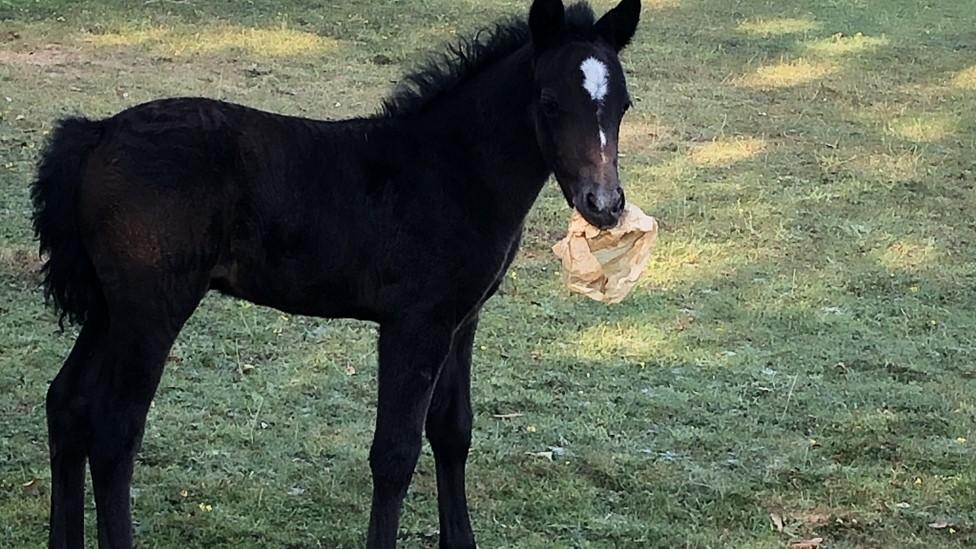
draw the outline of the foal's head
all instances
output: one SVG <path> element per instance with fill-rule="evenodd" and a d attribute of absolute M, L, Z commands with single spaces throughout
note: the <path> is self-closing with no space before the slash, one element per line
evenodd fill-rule
<path fill-rule="evenodd" d="M 534 50 L 535 81 L 539 91 L 533 110 L 537 139 L 544 155 L 552 169 L 567 201 L 578 210 L 589 223 L 604 228 L 615 225 L 624 209 L 624 194 L 618 178 L 617 156 L 618 133 L 621 120 L 631 103 L 618 54 L 629 42 L 639 24 L 640 0 L 623 0 L 588 29 L 569 28 L 566 23 L 566 14 L 561 0 L 535 0 L 530 10 L 529 24 Z"/>

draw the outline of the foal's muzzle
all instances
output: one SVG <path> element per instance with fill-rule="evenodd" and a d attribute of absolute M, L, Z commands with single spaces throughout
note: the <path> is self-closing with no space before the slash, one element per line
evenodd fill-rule
<path fill-rule="evenodd" d="M 624 209 L 625 201 L 624 192 L 619 184 L 586 184 L 574 195 L 574 206 L 588 223 L 602 229 L 607 229 L 617 225 Z"/>

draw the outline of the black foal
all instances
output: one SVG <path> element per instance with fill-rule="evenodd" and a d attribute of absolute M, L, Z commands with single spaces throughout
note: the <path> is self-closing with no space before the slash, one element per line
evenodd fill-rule
<path fill-rule="evenodd" d="M 471 437 L 470 366 L 479 311 L 498 286 L 517 251 L 524 219 L 545 181 L 554 173 L 567 201 L 596 226 L 612 226 L 625 204 L 616 169 L 619 122 L 630 103 L 618 55 L 637 29 L 639 0 L 625 0 L 598 20 L 584 3 L 565 9 L 560 0 L 534 0 L 527 21 L 506 22 L 461 44 L 405 79 L 376 116 L 336 122 L 288 117 L 203 98 L 166 99 L 136 106 L 105 120 L 65 119 L 57 127 L 42 158 L 33 191 L 35 229 L 45 254 L 45 290 L 66 319 L 84 325 L 74 347 L 50 388 L 47 401 L 52 477 L 51 548 L 83 546 L 84 467 L 90 464 L 96 502 L 100 548 L 131 548 L 130 482 L 146 416 L 170 348 L 187 319 L 210 288 L 294 314 L 364 319 L 379 323 L 378 411 L 369 461 L 374 480 L 367 546 L 394 547 L 400 511 L 426 432 L 436 460 L 441 547 L 474 547 L 464 488 L 465 465 Z"/>

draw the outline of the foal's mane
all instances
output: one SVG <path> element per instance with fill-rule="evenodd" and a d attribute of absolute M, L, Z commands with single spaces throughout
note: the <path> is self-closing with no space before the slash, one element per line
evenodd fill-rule
<path fill-rule="evenodd" d="M 530 34 L 527 22 L 524 18 L 506 18 L 482 29 L 467 37 L 462 37 L 447 45 L 444 52 L 432 54 L 417 68 L 405 75 L 382 104 L 382 114 L 388 117 L 420 113 L 425 110 L 476 74 L 513 53 L 530 42 Z M 594 13 L 585 0 L 569 6 L 565 13 L 565 31 L 568 38 L 588 41 L 593 39 Z"/>

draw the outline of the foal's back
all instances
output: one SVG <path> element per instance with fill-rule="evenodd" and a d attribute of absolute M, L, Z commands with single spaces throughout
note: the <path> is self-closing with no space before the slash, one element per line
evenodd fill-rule
<path fill-rule="evenodd" d="M 96 271 L 109 272 L 116 265 L 140 265 L 154 272 L 205 276 L 213 288 L 259 303 L 296 313 L 376 319 L 380 313 L 380 290 L 403 277 L 401 255 L 408 251 L 416 256 L 424 246 L 410 246 L 417 236 L 403 228 L 427 222 L 412 203 L 430 199 L 437 177 L 433 163 L 398 124 L 384 119 L 361 119 L 339 122 L 326 122 L 274 114 L 210 99 L 184 98 L 158 101 L 136 106 L 100 123 L 102 136 L 89 158 L 79 194 L 79 217 Z M 426 248 L 437 248 L 437 242 L 427 241 Z"/>

